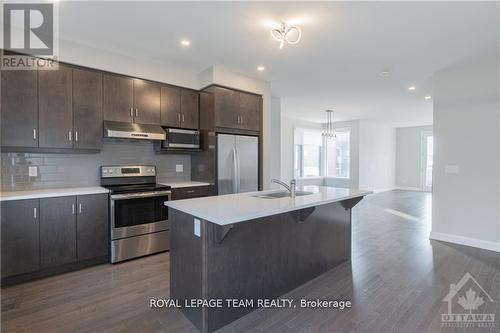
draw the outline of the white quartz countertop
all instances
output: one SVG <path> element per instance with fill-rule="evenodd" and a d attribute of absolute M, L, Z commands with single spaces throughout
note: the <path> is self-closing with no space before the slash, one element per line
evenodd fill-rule
<path fill-rule="evenodd" d="M 0 192 L 0 201 L 8 201 L 15 200 L 32 199 L 54 197 L 68 196 L 81 195 L 91 194 L 108 193 L 109 191 L 103 187 L 95 186 L 89 186 L 85 187 L 75 187 L 55 188 L 35 189 L 31 190 L 15 191 L 4 191 Z"/>
<path fill-rule="evenodd" d="M 156 182 L 163 185 L 169 185 L 173 188 L 182 188 L 186 187 L 203 186 L 207 186 L 211 185 L 209 183 L 194 181 L 172 181 L 172 182 L 162 180 Z"/>
<path fill-rule="evenodd" d="M 167 206 L 208 221 L 220 225 L 226 225 L 287 212 L 305 208 L 317 206 L 371 194 L 373 192 L 356 189 L 350 189 L 320 186 L 304 186 L 297 189 L 314 193 L 303 196 L 296 196 L 295 200 L 289 197 L 268 199 L 255 197 L 255 195 L 267 194 L 282 191 L 280 190 L 274 190 L 246 193 L 224 195 L 172 201 L 164 202 Z"/>

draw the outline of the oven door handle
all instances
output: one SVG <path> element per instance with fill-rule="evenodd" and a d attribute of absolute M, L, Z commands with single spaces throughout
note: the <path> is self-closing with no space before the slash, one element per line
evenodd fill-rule
<path fill-rule="evenodd" d="M 170 197 L 171 191 L 157 191 L 153 192 L 148 192 L 137 194 L 139 193 L 127 194 L 120 194 L 112 195 L 110 196 L 111 200 L 124 200 L 129 199 L 146 198 L 153 197 L 166 196 Z"/>

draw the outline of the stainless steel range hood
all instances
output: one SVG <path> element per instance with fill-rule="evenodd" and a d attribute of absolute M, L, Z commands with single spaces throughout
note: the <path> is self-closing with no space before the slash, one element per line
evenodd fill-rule
<path fill-rule="evenodd" d="M 164 130 L 161 126 L 157 125 L 151 125 L 131 123 L 124 122 L 108 121 L 104 121 L 104 137 L 107 138 L 137 139 L 142 140 L 166 140 L 166 134 Z"/>

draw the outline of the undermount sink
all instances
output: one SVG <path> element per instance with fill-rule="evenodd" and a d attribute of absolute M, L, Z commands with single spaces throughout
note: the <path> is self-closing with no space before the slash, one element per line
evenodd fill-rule
<path fill-rule="evenodd" d="M 264 194 L 251 195 L 257 198 L 272 199 L 288 197 L 290 197 L 290 192 L 286 191 L 279 191 L 281 192 L 276 192 Z M 302 191 L 296 191 L 296 196 L 303 196 L 312 194 L 312 192 Z"/>

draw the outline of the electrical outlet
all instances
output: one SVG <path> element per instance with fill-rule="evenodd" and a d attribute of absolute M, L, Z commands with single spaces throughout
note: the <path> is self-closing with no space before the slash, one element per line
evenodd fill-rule
<path fill-rule="evenodd" d="M 37 167 L 35 166 L 30 166 L 28 169 L 29 173 L 29 177 L 37 177 Z"/>
<path fill-rule="evenodd" d="M 176 167 L 176 172 L 180 173 L 183 172 L 183 164 L 177 164 Z"/>

